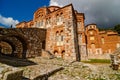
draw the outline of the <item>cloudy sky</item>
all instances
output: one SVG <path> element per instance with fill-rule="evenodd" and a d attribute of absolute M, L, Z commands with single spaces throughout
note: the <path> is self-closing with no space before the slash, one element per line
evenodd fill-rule
<path fill-rule="evenodd" d="M 1 4 L 0 11 L 0 25 L 3 25 L 7 27 L 11 24 L 15 25 L 15 24 L 20 22 L 23 21 L 28 21 L 32 19 L 33 17 L 33 12 L 40 7 L 45 6 L 53 5 L 60 6 L 61 6 L 61 7 L 69 4 L 72 3 L 75 10 L 77 10 L 79 12 L 85 13 L 85 25 L 92 23 L 96 23 L 99 27 L 112 27 L 117 24 L 120 24 L 120 0 L 4 0 L 0 0 L 0 6 Z M 29 3 L 27 2 L 29 1 Z"/>

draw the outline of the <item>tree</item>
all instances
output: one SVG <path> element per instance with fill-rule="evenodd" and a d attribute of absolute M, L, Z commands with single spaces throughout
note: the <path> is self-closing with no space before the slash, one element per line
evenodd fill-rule
<path fill-rule="evenodd" d="M 118 32 L 119 35 L 120 33 L 120 24 L 119 24 L 115 26 L 114 25 L 114 30 Z"/>

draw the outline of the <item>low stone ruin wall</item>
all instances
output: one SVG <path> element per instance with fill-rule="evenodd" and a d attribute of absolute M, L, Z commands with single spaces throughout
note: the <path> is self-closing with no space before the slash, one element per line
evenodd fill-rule
<path fill-rule="evenodd" d="M 0 80 L 22 80 L 23 70 L 22 69 L 12 68 L 8 67 L 10 68 L 3 68 L 3 69 L 0 73 Z"/>
<path fill-rule="evenodd" d="M 48 80 L 49 76 L 59 71 L 65 69 L 62 67 L 58 67 L 60 68 L 56 68 L 55 70 L 52 70 L 46 73 L 35 77 L 29 80 Z"/>

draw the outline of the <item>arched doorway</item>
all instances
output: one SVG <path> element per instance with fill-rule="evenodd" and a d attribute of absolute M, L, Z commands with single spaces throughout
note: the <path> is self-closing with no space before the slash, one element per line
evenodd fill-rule
<path fill-rule="evenodd" d="M 55 50 L 54 52 L 54 56 L 57 57 L 58 57 L 58 51 Z"/>
<path fill-rule="evenodd" d="M 61 53 L 61 56 L 64 60 L 65 56 L 65 51 L 64 49 Z"/>

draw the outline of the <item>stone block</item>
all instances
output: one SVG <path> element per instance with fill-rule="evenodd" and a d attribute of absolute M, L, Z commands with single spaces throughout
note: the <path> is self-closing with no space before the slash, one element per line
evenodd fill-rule
<path fill-rule="evenodd" d="M 17 70 L 13 71 L 10 71 L 5 73 L 3 79 L 4 80 L 22 80 L 22 78 L 23 70 Z"/>

